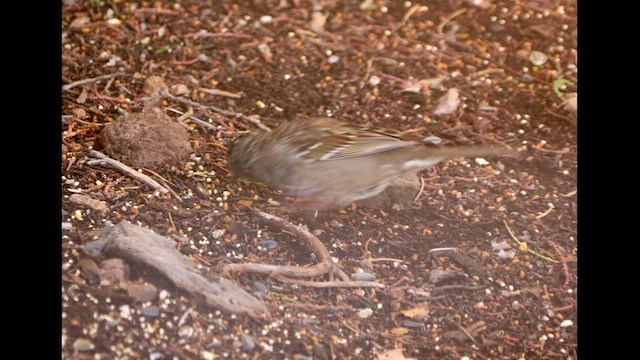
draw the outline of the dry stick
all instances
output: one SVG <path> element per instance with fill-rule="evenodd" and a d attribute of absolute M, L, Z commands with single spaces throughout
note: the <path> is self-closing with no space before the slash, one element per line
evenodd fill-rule
<path fill-rule="evenodd" d="M 97 77 L 85 79 L 73 82 L 69 84 L 62 86 L 62 90 L 68 91 L 77 86 L 78 86 L 95 82 L 106 79 L 109 79 L 113 77 L 125 75 L 124 74 L 123 72 L 115 72 L 117 73 L 102 75 Z"/>
<path fill-rule="evenodd" d="M 251 263 L 241 264 L 228 264 L 223 267 L 223 271 L 230 272 L 251 272 L 269 274 L 276 274 L 284 276 L 303 278 L 309 278 L 324 275 L 331 271 L 330 263 L 325 262 L 320 263 L 309 267 L 304 267 L 280 265 L 258 264 Z"/>
<path fill-rule="evenodd" d="M 565 278 L 564 285 L 563 283 L 563 288 L 569 287 L 568 286 L 572 278 L 569 271 L 568 264 L 566 260 L 566 257 L 562 254 L 558 248 L 555 243 L 548 239 L 546 239 L 547 244 L 553 248 L 557 255 L 560 259 L 560 261 Z"/>
<path fill-rule="evenodd" d="M 177 114 L 181 115 L 181 117 L 186 116 L 186 118 L 192 121 L 201 126 L 213 131 L 217 131 L 218 129 L 216 126 L 205 121 L 190 115 L 187 116 L 188 112 L 186 113 L 183 112 L 173 108 L 168 108 L 166 109 Z M 192 109 L 191 106 L 190 109 Z"/>
<path fill-rule="evenodd" d="M 422 194 L 424 190 L 425 184 L 424 178 L 421 176 L 419 176 L 420 181 L 421 185 L 420 189 L 416 196 L 413 200 L 412 203 L 414 203 L 419 199 Z"/>
<path fill-rule="evenodd" d="M 559 261 L 554 259 L 550 257 L 545 256 L 539 253 L 527 248 L 527 251 L 535 256 L 551 262 L 554 263 L 559 263 Z M 504 219 L 503 218 L 503 223 L 504 223 L 510 236 L 518 245 L 522 247 L 523 243 L 517 238 L 511 230 L 506 220 Z"/>
<path fill-rule="evenodd" d="M 261 217 L 265 220 L 278 226 L 284 231 L 288 232 L 302 239 L 318 257 L 321 263 L 322 262 L 328 263 L 331 271 L 339 276 L 344 281 L 349 281 L 349 277 L 333 262 L 330 252 L 318 238 L 306 229 L 295 225 L 281 218 L 261 211 L 257 209 L 251 208 L 253 212 Z"/>
<path fill-rule="evenodd" d="M 218 89 L 200 88 L 198 89 L 203 92 L 211 95 L 222 96 L 239 99 L 239 98 L 243 98 L 244 94 L 243 92 L 235 93 Z"/>
<path fill-rule="evenodd" d="M 228 271 L 245 271 L 258 272 L 270 274 L 276 274 L 293 277 L 311 277 L 327 273 L 332 274 L 336 274 L 344 281 L 349 281 L 349 277 L 334 263 L 328 250 L 317 237 L 307 230 L 299 226 L 293 224 L 277 216 L 269 214 L 253 208 L 249 207 L 252 212 L 270 223 L 279 227 L 284 231 L 292 234 L 302 239 L 311 250 L 318 256 L 319 264 L 305 268 L 293 266 L 263 265 L 265 264 L 229 264 L 224 266 L 223 270 Z"/>
<path fill-rule="evenodd" d="M 331 281 L 327 282 L 307 281 L 296 280 L 288 278 L 284 276 L 278 276 L 274 276 L 275 279 L 285 283 L 296 284 L 294 285 L 302 286 L 318 288 L 345 288 L 360 287 L 379 288 L 381 289 L 387 287 L 383 284 L 375 282 L 363 281 Z"/>
<path fill-rule="evenodd" d="M 334 263 L 328 250 L 318 238 L 306 229 L 295 225 L 279 217 L 248 207 L 252 212 L 261 217 L 268 222 L 281 228 L 283 232 L 287 232 L 302 239 L 306 244 L 318 257 L 320 262 L 314 266 L 306 267 L 269 265 L 261 264 L 229 264 L 224 266 L 223 271 L 247 271 L 264 273 L 273 275 L 277 280 L 288 283 L 294 283 L 301 286 L 324 288 L 345 287 L 368 287 L 385 288 L 384 284 L 374 282 L 350 281 L 348 276 Z M 302 281 L 284 278 L 287 277 L 313 277 L 325 274 L 332 274 L 336 274 L 344 281 L 338 282 L 324 282 Z"/>
<path fill-rule="evenodd" d="M 285 302 L 281 304 L 284 308 L 285 307 L 301 308 L 309 310 L 309 309 L 323 311 L 337 312 L 346 311 L 352 311 L 354 310 L 353 306 L 349 305 L 322 305 L 310 303 L 289 303 Z"/>
<path fill-rule="evenodd" d="M 159 174 L 149 169 L 141 169 L 149 172 L 162 180 L 162 185 L 169 190 L 172 195 L 173 195 L 175 199 L 182 203 L 184 201 L 169 185 L 168 187 L 169 180 L 163 177 Z"/>
<path fill-rule="evenodd" d="M 271 131 L 271 129 L 264 125 L 258 120 L 247 116 L 243 114 L 225 110 L 212 105 L 204 105 L 185 99 L 177 97 L 171 94 L 167 91 L 162 91 L 161 94 L 163 97 L 168 98 L 174 101 L 194 107 L 206 109 L 214 111 L 224 115 L 240 119 L 245 121 L 263 130 L 267 131 Z"/>
<path fill-rule="evenodd" d="M 87 162 L 88 165 L 93 166 L 105 166 L 113 168 L 120 172 L 146 184 L 157 190 L 162 194 L 166 194 L 170 191 L 148 176 L 139 172 L 132 168 L 95 150 L 91 150 L 88 155 L 98 159 L 96 160 L 91 160 Z"/>

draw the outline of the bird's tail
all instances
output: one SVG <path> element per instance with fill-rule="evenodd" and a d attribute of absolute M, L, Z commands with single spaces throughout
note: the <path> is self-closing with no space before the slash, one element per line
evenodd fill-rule
<path fill-rule="evenodd" d="M 432 148 L 433 154 L 437 154 L 447 158 L 464 157 L 478 157 L 501 156 L 518 158 L 518 157 L 516 152 L 510 148 L 505 146 L 487 145 L 472 145 L 468 146 L 441 147 L 433 149 Z"/>

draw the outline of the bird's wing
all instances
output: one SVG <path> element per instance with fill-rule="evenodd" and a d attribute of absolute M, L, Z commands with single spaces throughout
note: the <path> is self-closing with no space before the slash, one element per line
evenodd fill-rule
<path fill-rule="evenodd" d="M 317 131 L 309 132 L 316 135 L 297 139 L 300 158 L 309 161 L 324 161 L 351 158 L 369 155 L 424 143 L 418 138 L 409 137 L 397 131 L 390 129 L 344 124 L 340 123 L 327 126 L 320 123 L 316 126 Z"/>

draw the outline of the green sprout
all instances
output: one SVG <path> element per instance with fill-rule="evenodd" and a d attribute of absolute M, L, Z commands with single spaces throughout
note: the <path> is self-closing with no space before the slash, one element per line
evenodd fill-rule
<path fill-rule="evenodd" d="M 552 87 L 554 92 L 559 98 L 564 99 L 564 95 L 561 91 L 561 88 L 566 85 L 570 85 L 571 86 L 575 85 L 575 83 L 571 81 L 564 78 L 563 75 L 561 75 L 553 81 Z"/>

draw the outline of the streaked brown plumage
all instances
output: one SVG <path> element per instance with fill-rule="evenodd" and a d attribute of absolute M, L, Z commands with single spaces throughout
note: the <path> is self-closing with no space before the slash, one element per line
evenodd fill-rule
<path fill-rule="evenodd" d="M 514 154 L 510 149 L 485 145 L 441 147 L 415 136 L 406 135 L 391 129 L 346 124 L 330 118 L 312 118 L 303 117 L 283 123 L 271 131 L 255 130 L 237 139 L 229 148 L 228 163 L 233 172 L 238 176 L 260 181 L 294 196 L 309 200 L 309 208 L 318 209 L 345 206 L 352 202 L 374 196 L 383 191 L 392 181 L 409 173 L 416 173 L 449 158 L 458 157 L 500 156 Z"/>

